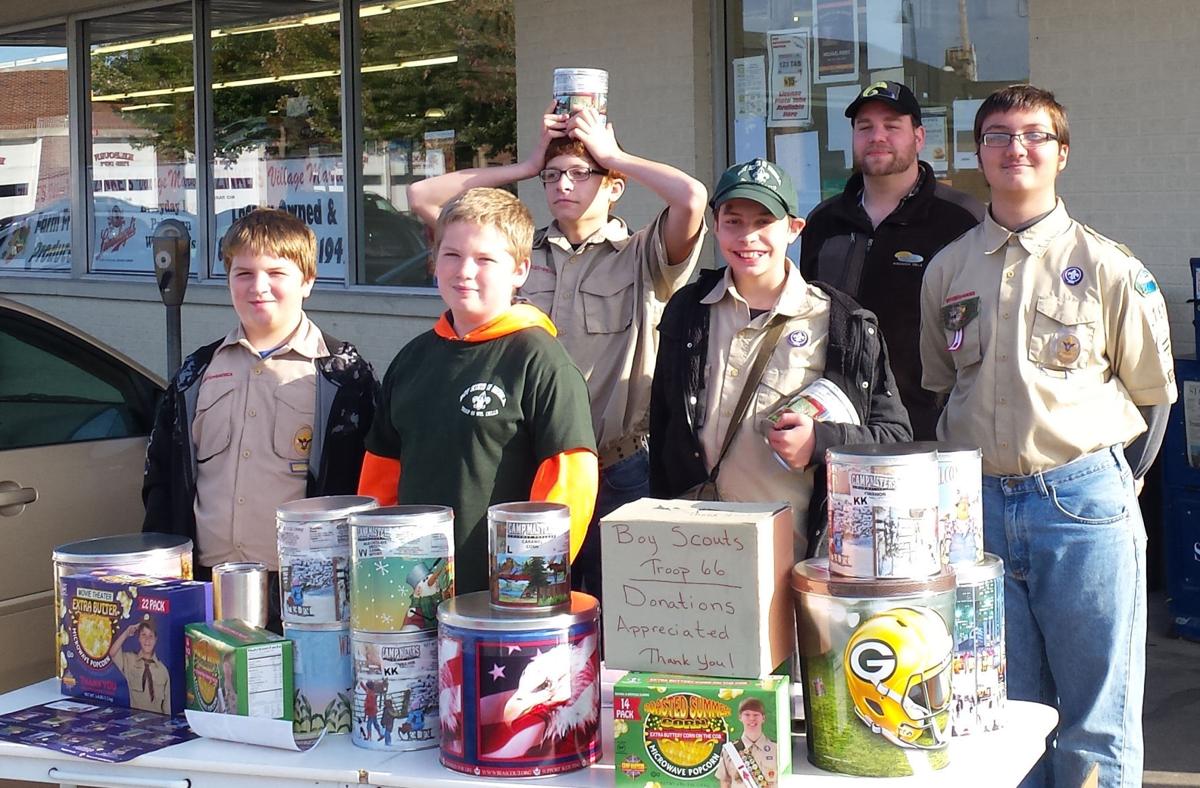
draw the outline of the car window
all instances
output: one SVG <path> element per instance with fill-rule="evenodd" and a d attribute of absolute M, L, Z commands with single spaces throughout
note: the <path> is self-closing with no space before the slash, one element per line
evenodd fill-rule
<path fill-rule="evenodd" d="M 20 313 L 0 312 L 0 450 L 149 434 L 156 389 L 148 380 L 103 352 L 76 337 Z"/>

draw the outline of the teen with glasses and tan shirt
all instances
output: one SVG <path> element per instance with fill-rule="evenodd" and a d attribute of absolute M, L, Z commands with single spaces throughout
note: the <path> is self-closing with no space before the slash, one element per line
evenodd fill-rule
<path fill-rule="evenodd" d="M 434 223 L 442 205 L 467 188 L 506 185 L 537 176 L 541 180 L 553 223 L 536 232 L 529 277 L 517 293 L 548 314 L 558 331 L 558 337 L 586 379 L 600 464 L 600 485 L 593 521 L 582 549 L 572 567 L 572 586 L 601 597 L 599 519 L 624 503 L 649 495 L 649 469 L 646 448 L 650 394 L 657 348 L 656 326 L 667 299 L 686 283 L 696 266 L 703 237 L 707 192 L 702 183 L 674 167 L 630 154 L 619 146 L 611 125 L 590 107 L 572 115 L 554 114 L 551 107 L 542 118 L 540 139 L 524 160 L 511 165 L 460 170 L 409 185 L 409 207 L 428 224 Z M 629 181 L 645 186 L 667 204 L 663 211 L 646 226 L 635 232 L 611 212 Z"/>

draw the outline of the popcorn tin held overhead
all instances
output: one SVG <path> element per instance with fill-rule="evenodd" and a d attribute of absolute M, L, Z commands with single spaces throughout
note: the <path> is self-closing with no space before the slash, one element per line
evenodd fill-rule
<path fill-rule="evenodd" d="M 450 599 L 439 609 L 439 689 L 441 724 L 441 762 L 450 769 L 479 776 L 496 777 L 535 777 L 580 769 L 598 761 L 601 751 L 599 731 L 601 684 L 599 653 L 599 604 L 593 596 L 572 592 L 570 609 L 559 614 L 541 615 L 493 609 L 486 591 Z"/>

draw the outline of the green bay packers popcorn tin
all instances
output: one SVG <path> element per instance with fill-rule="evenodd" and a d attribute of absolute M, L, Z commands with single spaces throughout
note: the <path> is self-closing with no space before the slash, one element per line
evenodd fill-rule
<path fill-rule="evenodd" d="M 792 571 L 810 762 L 820 768 L 852 776 L 901 777 L 943 768 L 949 763 L 952 642 L 956 587 L 953 569 L 920 579 L 859 579 L 830 575 L 826 559 L 812 559 L 797 564 Z"/>

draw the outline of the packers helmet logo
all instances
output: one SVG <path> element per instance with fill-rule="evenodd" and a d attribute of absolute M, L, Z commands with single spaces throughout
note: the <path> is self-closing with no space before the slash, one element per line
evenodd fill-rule
<path fill-rule="evenodd" d="M 306 425 L 298 429 L 295 434 L 293 440 L 293 447 L 296 453 L 301 456 L 308 456 L 311 450 L 312 438 L 312 431 L 311 427 Z"/>
<path fill-rule="evenodd" d="M 889 644 L 877 639 L 869 639 L 858 643 L 851 651 L 848 662 L 851 670 L 856 676 L 864 681 L 874 684 L 885 681 L 894 674 L 897 666 L 897 657 L 895 652 Z"/>

